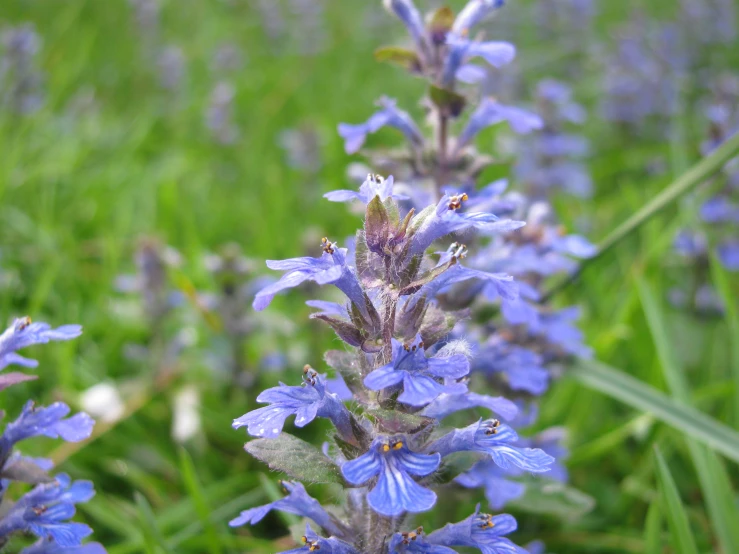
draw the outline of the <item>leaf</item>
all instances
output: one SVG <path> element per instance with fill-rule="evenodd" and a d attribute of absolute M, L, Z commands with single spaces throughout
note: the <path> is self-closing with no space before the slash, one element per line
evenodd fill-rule
<path fill-rule="evenodd" d="M 394 46 L 386 46 L 375 49 L 374 56 L 375 60 L 381 62 L 388 62 L 402 67 L 411 71 L 419 72 L 421 67 L 417 53 L 412 50 Z"/>
<path fill-rule="evenodd" d="M 412 414 L 405 413 L 395 410 L 374 409 L 364 412 L 369 416 L 375 419 L 381 426 L 383 432 L 390 433 L 407 433 L 414 434 L 436 424 L 436 420 L 428 417 Z"/>
<path fill-rule="evenodd" d="M 578 519 L 588 512 L 592 510 L 595 505 L 595 500 L 587 494 L 566 484 L 546 479 L 538 479 L 526 481 L 526 490 L 523 496 L 517 499 L 510 501 L 508 505 L 530 513 L 553 515 L 563 520 L 570 521 Z"/>
<path fill-rule="evenodd" d="M 466 103 L 466 99 L 461 95 L 453 91 L 447 90 L 431 84 L 429 94 L 431 100 L 437 107 L 444 116 L 457 117 L 462 113 Z"/>
<path fill-rule="evenodd" d="M 429 30 L 431 31 L 432 35 L 439 35 L 444 37 L 448 31 L 452 28 L 455 18 L 454 12 L 447 6 L 442 6 L 431 15 L 428 25 Z"/>
<path fill-rule="evenodd" d="M 0 478 L 32 484 L 47 483 L 54 481 L 53 477 L 49 476 L 47 472 L 28 459 L 20 458 L 4 469 L 0 474 Z"/>
<path fill-rule="evenodd" d="M 253 456 L 265 463 L 273 470 L 280 471 L 295 479 L 302 481 L 314 483 L 345 483 L 338 466 L 312 445 L 294 436 L 284 433 L 274 439 L 258 439 L 248 442 L 245 446 L 245 450 Z"/>
<path fill-rule="evenodd" d="M 412 294 L 418 291 L 426 284 L 445 272 L 458 262 L 453 256 L 450 261 L 442 265 L 435 267 L 430 270 L 425 272 L 415 280 L 403 288 L 398 292 L 399 296 L 404 296 Z"/>
<path fill-rule="evenodd" d="M 670 537 L 676 552 L 680 554 L 697 554 L 698 552 L 683 505 L 673 478 L 665 461 L 657 446 L 655 446 L 655 452 L 661 496 L 668 524 L 671 530 Z"/>
<path fill-rule="evenodd" d="M 690 434 L 691 440 L 702 443 L 723 454 L 739 464 L 739 433 L 692 407 L 669 397 L 662 392 L 621 371 L 594 360 L 577 359 L 568 374 L 582 384 L 621 401 L 639 410 L 650 413 L 684 435 L 686 423 L 698 431 Z"/>
<path fill-rule="evenodd" d="M 38 376 L 34 375 L 28 375 L 23 373 L 17 372 L 10 372 L 6 373 L 0 374 L 0 390 L 3 390 L 9 387 L 22 382 L 38 379 Z"/>
<path fill-rule="evenodd" d="M 662 522 L 659 503 L 654 501 L 649 507 L 647 513 L 644 530 L 645 552 L 652 553 L 658 553 L 663 551 L 661 538 Z"/>
<path fill-rule="evenodd" d="M 361 331 L 352 324 L 342 320 L 321 314 L 313 314 L 309 317 L 313 319 L 319 319 L 324 321 L 329 324 L 340 338 L 352 346 L 360 347 L 364 341 Z"/>
<path fill-rule="evenodd" d="M 736 524 L 739 519 L 739 511 L 733 499 L 731 481 L 716 454 L 703 446 L 695 443 L 691 437 L 685 437 L 689 451 L 697 472 L 712 523 L 724 551 L 731 552 L 733 545 L 739 544 L 739 528 Z M 659 360 L 669 388 L 676 399 L 682 402 L 691 403 L 689 386 L 684 376 L 683 369 L 676 360 L 661 308 L 653 292 L 644 280 L 638 278 L 637 286 L 652 337 L 656 347 Z"/>
<path fill-rule="evenodd" d="M 379 196 L 375 196 L 367 205 L 364 226 L 366 243 L 369 250 L 379 254 L 383 254 L 385 246 L 388 240 L 390 228 L 390 223 L 388 213 Z"/>
<path fill-rule="evenodd" d="M 465 310 L 454 312 L 445 312 L 433 304 L 430 304 L 424 315 L 424 319 L 419 332 L 426 348 L 434 344 L 448 335 L 459 320 L 469 317 L 469 310 Z"/>
<path fill-rule="evenodd" d="M 324 359 L 328 365 L 340 374 L 343 378 L 349 389 L 355 394 L 363 392 L 364 388 L 361 381 L 361 371 L 356 353 L 336 350 L 329 350 L 324 355 Z"/>
<path fill-rule="evenodd" d="M 212 554 L 219 554 L 222 552 L 221 543 L 216 529 L 210 518 L 212 511 L 205 497 L 205 494 L 198 479 L 195 467 L 191 457 L 185 449 L 181 447 L 180 452 L 180 472 L 189 497 L 192 498 L 195 507 L 195 511 L 204 528 L 207 539 L 208 551 Z"/>
<path fill-rule="evenodd" d="M 735 426 L 739 426 L 739 310 L 736 303 L 736 295 L 733 293 L 730 285 L 731 281 L 727 271 L 714 254 L 710 259 L 712 279 L 720 297 L 725 310 L 726 319 L 729 329 L 730 338 L 728 342 L 730 350 L 731 368 L 734 384 L 734 399 L 733 403 L 734 411 L 733 415 Z"/>

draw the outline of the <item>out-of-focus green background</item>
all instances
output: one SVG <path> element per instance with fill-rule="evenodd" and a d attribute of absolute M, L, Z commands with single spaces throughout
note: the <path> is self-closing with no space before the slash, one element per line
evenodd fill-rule
<path fill-rule="evenodd" d="M 288 528 L 295 521 L 272 514 L 258 527 L 231 531 L 225 523 L 243 509 L 266 502 L 277 490 L 272 476 L 242 450 L 245 432 L 231 430 L 231 420 L 249 410 L 254 393 L 308 363 L 320 368 L 321 352 L 336 342 L 331 332 L 308 320 L 303 295 L 292 293 L 254 319 L 282 331 L 256 333 L 247 340 L 247 362 L 258 374 L 252 391 L 231 389 L 211 356 L 218 330 L 190 292 L 215 288 L 201 260 L 227 242 L 236 241 L 250 259 L 285 258 L 316 251 L 320 236 L 345 237 L 361 222 L 358 215 L 320 198 L 325 191 L 355 186 L 345 173 L 350 161 L 335 131 L 337 122 L 366 120 L 376 99 L 385 93 L 419 116 L 423 83 L 372 59 L 375 47 L 405 40 L 402 27 L 373 0 L 291 1 L 4 0 L 0 8 L 0 27 L 32 24 L 41 41 L 34 68 L 43 76 L 41 108 L 28 115 L 0 109 L 0 313 L 5 319 L 26 314 L 53 324 L 82 323 L 86 333 L 77 341 L 34 349 L 40 380 L 2 392 L 1 406 L 12 416 L 29 395 L 40 400 L 62 399 L 76 406 L 80 392 L 104 380 L 119 385 L 130 405 L 126 418 L 116 425 L 102 426 L 96 439 L 78 450 L 42 440 L 30 447 L 32 454 L 50 454 L 62 462 L 59 469 L 96 482 L 97 498 L 79 508 L 79 518 L 90 523 L 111 554 L 177 552 L 274 552 L 292 547 Z M 519 543 L 541 537 L 553 552 L 646 552 L 655 536 L 668 552 L 675 551 L 665 509 L 645 536 L 646 511 L 659 500 L 653 447 L 657 443 L 665 454 L 702 553 L 717 548 L 707 501 L 686 446 L 701 429 L 688 420 L 679 432 L 634 409 L 565 377 L 544 398 L 538 428 L 564 424 L 570 433 L 572 498 L 561 499 L 553 514 L 517 514 L 520 524 Z M 689 389 L 689 402 L 717 420 L 737 428 L 738 361 L 730 359 L 731 340 L 726 318 L 694 316 L 668 307 L 665 292 L 687 271 L 674 263 L 670 246 L 676 228 L 693 220 L 697 200 L 670 207 L 592 267 L 556 301 L 583 305 L 582 327 L 598 358 L 660 390 L 668 391 L 665 367 L 656 347 L 662 337 Z M 577 98 L 592 112 L 583 132 L 592 141 L 591 170 L 596 191 L 593 200 L 554 199 L 562 220 L 571 230 L 587 219 L 586 233 L 597 242 L 698 159 L 704 127 L 695 102 L 701 75 L 688 74 L 685 103 L 667 125 L 683 133 L 633 132 L 600 119 L 597 109 L 601 85 L 599 50 L 612 47 L 614 31 L 636 8 L 655 18 L 672 18 L 673 2 L 599 3 L 593 27 L 575 40 L 565 32 L 544 35 L 534 22 L 535 0 L 516 6 L 515 16 L 485 25 L 492 36 L 515 39 L 523 81 L 522 104 L 530 101 L 536 79 L 551 76 L 572 84 Z M 134 271 L 133 256 L 141 236 L 154 237 L 180 251 L 183 263 L 171 272 L 172 284 L 188 297 L 170 331 L 186 327 L 194 338 L 175 363 L 180 372 L 163 386 L 151 378 L 150 358 L 127 355 L 129 344 L 149 341 L 152 333 L 125 295 L 115 291 L 116 276 Z M 171 439 L 173 398 L 189 383 L 199 391 L 203 432 L 182 446 Z M 420 518 L 431 525 L 464 518 L 482 494 L 450 492 L 435 516 Z M 233 91 L 232 118 L 215 132 L 209 125 L 227 92 Z M 737 44 L 717 47 L 712 63 L 737 70 Z M 265 370 L 258 361 L 274 352 L 289 354 L 287 373 Z M 174 47 L 180 50 L 182 75 L 172 90 L 164 85 L 162 71 L 178 71 Z M 370 144 L 397 144 L 398 136 L 383 130 Z M 323 434 L 320 422 L 303 434 L 319 442 Z M 333 491 L 311 486 L 311 493 L 330 499 Z M 493 147 L 494 132 L 482 136 L 481 147 Z M 722 501 L 737 505 L 736 492 L 725 491 Z M 589 500 L 594 507 L 582 517 L 573 517 Z M 644 315 L 651 299 L 657 304 L 649 322 Z M 736 486 L 736 464 L 728 463 L 728 474 Z M 289 153 L 283 143 L 291 140 L 300 147 Z M 567 64 L 575 59 L 580 69 L 574 75 Z M 737 278 L 724 275 L 735 292 Z"/>

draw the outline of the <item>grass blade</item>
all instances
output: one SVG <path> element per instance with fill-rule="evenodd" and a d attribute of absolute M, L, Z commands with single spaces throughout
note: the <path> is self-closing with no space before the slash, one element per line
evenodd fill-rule
<path fill-rule="evenodd" d="M 185 487 L 189 496 L 193 501 L 197 515 L 203 526 L 207 540 L 209 554 L 221 554 L 222 550 L 217 530 L 210 518 L 212 511 L 209 506 L 203 490 L 197 476 L 195 467 L 191 458 L 187 451 L 181 447 L 179 455 L 181 472 Z"/>
<path fill-rule="evenodd" d="M 650 413 L 656 418 L 677 430 L 681 433 L 685 433 L 686 421 L 695 429 L 701 430 L 691 435 L 692 439 L 720 452 L 735 462 L 739 463 L 739 433 L 692 407 L 669 397 L 662 392 L 620 371 L 595 360 L 585 360 L 579 359 L 568 374 L 584 385 L 621 401 L 635 409 Z"/>
<path fill-rule="evenodd" d="M 645 524 L 644 534 L 645 548 L 645 552 L 650 553 L 659 553 L 663 551 L 661 538 L 662 518 L 660 511 L 660 506 L 658 502 L 653 502 L 648 509 Z"/>
<path fill-rule="evenodd" d="M 724 306 L 727 324 L 728 324 L 730 336 L 729 345 L 731 358 L 731 368 L 734 384 L 733 419 L 734 427 L 739 427 L 739 309 L 736 303 L 736 295 L 732 293 L 729 276 L 727 271 L 713 255 L 711 261 L 711 271 L 712 279 Z"/>
<path fill-rule="evenodd" d="M 671 532 L 670 536 L 675 550 L 678 554 L 698 554 L 696 544 L 674 480 L 666 463 L 657 446 L 655 446 L 655 454 L 657 462 L 657 471 L 663 505 Z"/>
<path fill-rule="evenodd" d="M 583 261 L 576 271 L 572 272 L 568 277 L 556 285 L 540 298 L 540 302 L 544 303 L 557 293 L 576 280 L 585 268 L 591 265 L 624 239 L 643 225 L 663 209 L 689 191 L 705 181 L 723 167 L 725 163 L 734 157 L 739 151 L 739 133 L 736 133 L 707 156 L 703 158 L 664 189 L 639 210 L 610 233 L 599 243 L 597 253 L 592 257 Z"/>
<path fill-rule="evenodd" d="M 155 516 L 150 504 L 141 493 L 135 491 L 134 496 L 136 505 L 138 509 L 141 528 L 144 538 L 144 546 L 147 554 L 158 554 L 170 552 L 166 545 L 163 537 L 157 525 Z"/>
<path fill-rule="evenodd" d="M 715 453 L 696 443 L 691 439 L 687 439 L 687 445 L 697 472 L 712 523 L 724 552 L 730 552 L 734 545 L 739 545 L 739 527 L 735 526 L 739 518 L 739 510 L 733 502 L 731 482 Z M 651 289 L 644 280 L 637 279 L 637 287 L 665 378 L 669 388 L 676 399 L 687 404 L 692 403 L 689 391 L 689 386 L 685 379 L 682 370 L 674 356 L 660 305 Z"/>

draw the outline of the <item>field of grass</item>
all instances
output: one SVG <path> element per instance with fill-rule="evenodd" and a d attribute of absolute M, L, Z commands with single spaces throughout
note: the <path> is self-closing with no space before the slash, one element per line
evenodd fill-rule
<path fill-rule="evenodd" d="M 295 292 L 278 299 L 269 311 L 250 315 L 254 328 L 247 338 L 243 364 L 255 375 L 250 388 L 234 386 L 219 359 L 225 348 L 220 325 L 193 291 L 215 290 L 216 281 L 203 265 L 203 257 L 234 241 L 264 275 L 263 261 L 316 253 L 321 236 L 346 237 L 360 224 L 360 215 L 320 197 L 326 191 L 354 186 L 345 173 L 349 162 L 335 124 L 365 120 L 377 98 L 386 93 L 419 115 L 423 83 L 372 59 L 375 47 L 404 40 L 401 27 L 372 0 L 323 1 L 319 28 L 308 27 L 308 16 L 289 16 L 282 31 L 268 29 L 260 2 L 249 0 L 161 1 L 158 22 L 137 21 L 133 2 L 5 0 L 0 8 L 0 28 L 31 22 L 42 39 L 36 67 L 44 75 L 42 108 L 29 115 L 0 108 L 0 315 L 5 319 L 28 314 L 40 322 L 83 324 L 85 331 L 79 340 L 32 349 L 40 378 L 1 393 L 1 408 L 12 416 L 30 396 L 41 402 L 59 398 L 78 408 L 80 392 L 102 381 L 118 385 L 128 406 L 125 418 L 114 424 L 99 423 L 92 441 L 66 446 L 48 439 L 36 440 L 25 453 L 54 457 L 60 470 L 95 482 L 97 496 L 78 511 L 110 553 L 270 553 L 291 548 L 295 517 L 273 514 L 255 528 L 230 529 L 226 523 L 240 511 L 279 495 L 274 475 L 243 451 L 246 433 L 231 429 L 231 420 L 252 408 L 256 393 L 309 362 L 318 368 L 323 351 L 337 344 L 332 331 L 308 319 L 307 295 Z M 739 278 L 713 263 L 708 274 L 726 303 L 725 315 L 700 316 L 669 306 L 666 291 L 690 273 L 671 253 L 676 229 L 695 221 L 695 207 L 711 190 L 703 186 L 686 198 L 671 203 L 583 270 L 581 278 L 554 297 L 556 305 L 581 304 L 581 325 L 600 365 L 582 361 L 566 372 L 543 399 L 537 429 L 561 424 L 569 431 L 571 487 L 510 510 L 519 520 L 518 544 L 541 538 L 550 552 L 725 552 L 728 543 L 739 549 L 736 524 L 739 519 Z M 670 131 L 632 133 L 597 116 L 600 82 L 592 49 L 561 37 L 543 38 L 528 18 L 533 1 L 518 10 L 517 27 L 500 29 L 501 37 L 515 40 L 526 84 L 547 76 L 569 82 L 591 115 L 583 130 L 594 150 L 588 161 L 596 191 L 592 199 L 554 198 L 561 220 L 571 230 L 583 225 L 596 244 L 699 161 L 704 125 L 695 103 L 700 76 L 688 75 L 681 109 L 668 123 Z M 115 290 L 117 276 L 135 271 L 133 257 L 142 237 L 152 237 L 180 252 L 181 264 L 170 271 L 170 283 L 185 299 L 157 330 L 149 326 L 135 298 Z M 206 112 L 218 81 L 232 84 L 235 139 L 225 144 L 208 129 Z M 203 430 L 183 445 L 172 439 L 173 406 L 183 388 L 196 387 Z M 432 514 L 418 518 L 430 528 L 465 517 L 483 493 L 457 491 Z M 182 49 L 185 75 L 174 92 L 160 86 L 159 53 L 172 44 Z M 589 40 L 608 46 L 614 25 L 628 16 L 630 7 L 602 2 Z M 292 128 L 316 160 L 314 167 L 292 167 L 279 141 Z M 737 69 L 739 47 L 716 48 L 711 63 Z M 165 342 L 185 328 L 191 340 L 177 357 L 164 356 Z M 277 352 L 290 359 L 284 371 L 264 369 L 259 360 Z M 327 428 L 318 423 L 295 434 L 319 441 Z M 226 44 L 239 53 L 227 64 L 213 61 Z M 394 133 L 384 131 L 369 140 L 372 145 L 398 142 Z M 655 16 L 664 15 L 665 2 L 641 3 Z M 568 75 L 567 62 L 582 55 L 580 74 Z M 481 136 L 480 147 L 491 148 L 496 138 L 492 132 Z M 149 344 L 147 353 L 132 356 L 130 344 Z M 331 498 L 330 488 L 309 487 L 317 497 Z M 694 549 L 682 538 L 687 531 L 695 538 Z M 648 170 L 658 161 L 665 171 Z M 507 173 L 504 165 L 489 175 Z"/>

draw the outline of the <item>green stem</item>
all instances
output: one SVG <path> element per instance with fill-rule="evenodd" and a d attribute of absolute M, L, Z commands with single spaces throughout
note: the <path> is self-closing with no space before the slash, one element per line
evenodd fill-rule
<path fill-rule="evenodd" d="M 624 239 L 677 199 L 706 180 L 721 169 L 727 162 L 739 153 L 739 132 L 726 141 L 710 154 L 702 159 L 662 191 L 643 207 L 609 234 L 601 243 L 596 254 L 592 257 L 583 261 L 576 270 L 542 296 L 540 303 L 545 303 L 578 279 L 583 270 L 602 257 Z"/>

